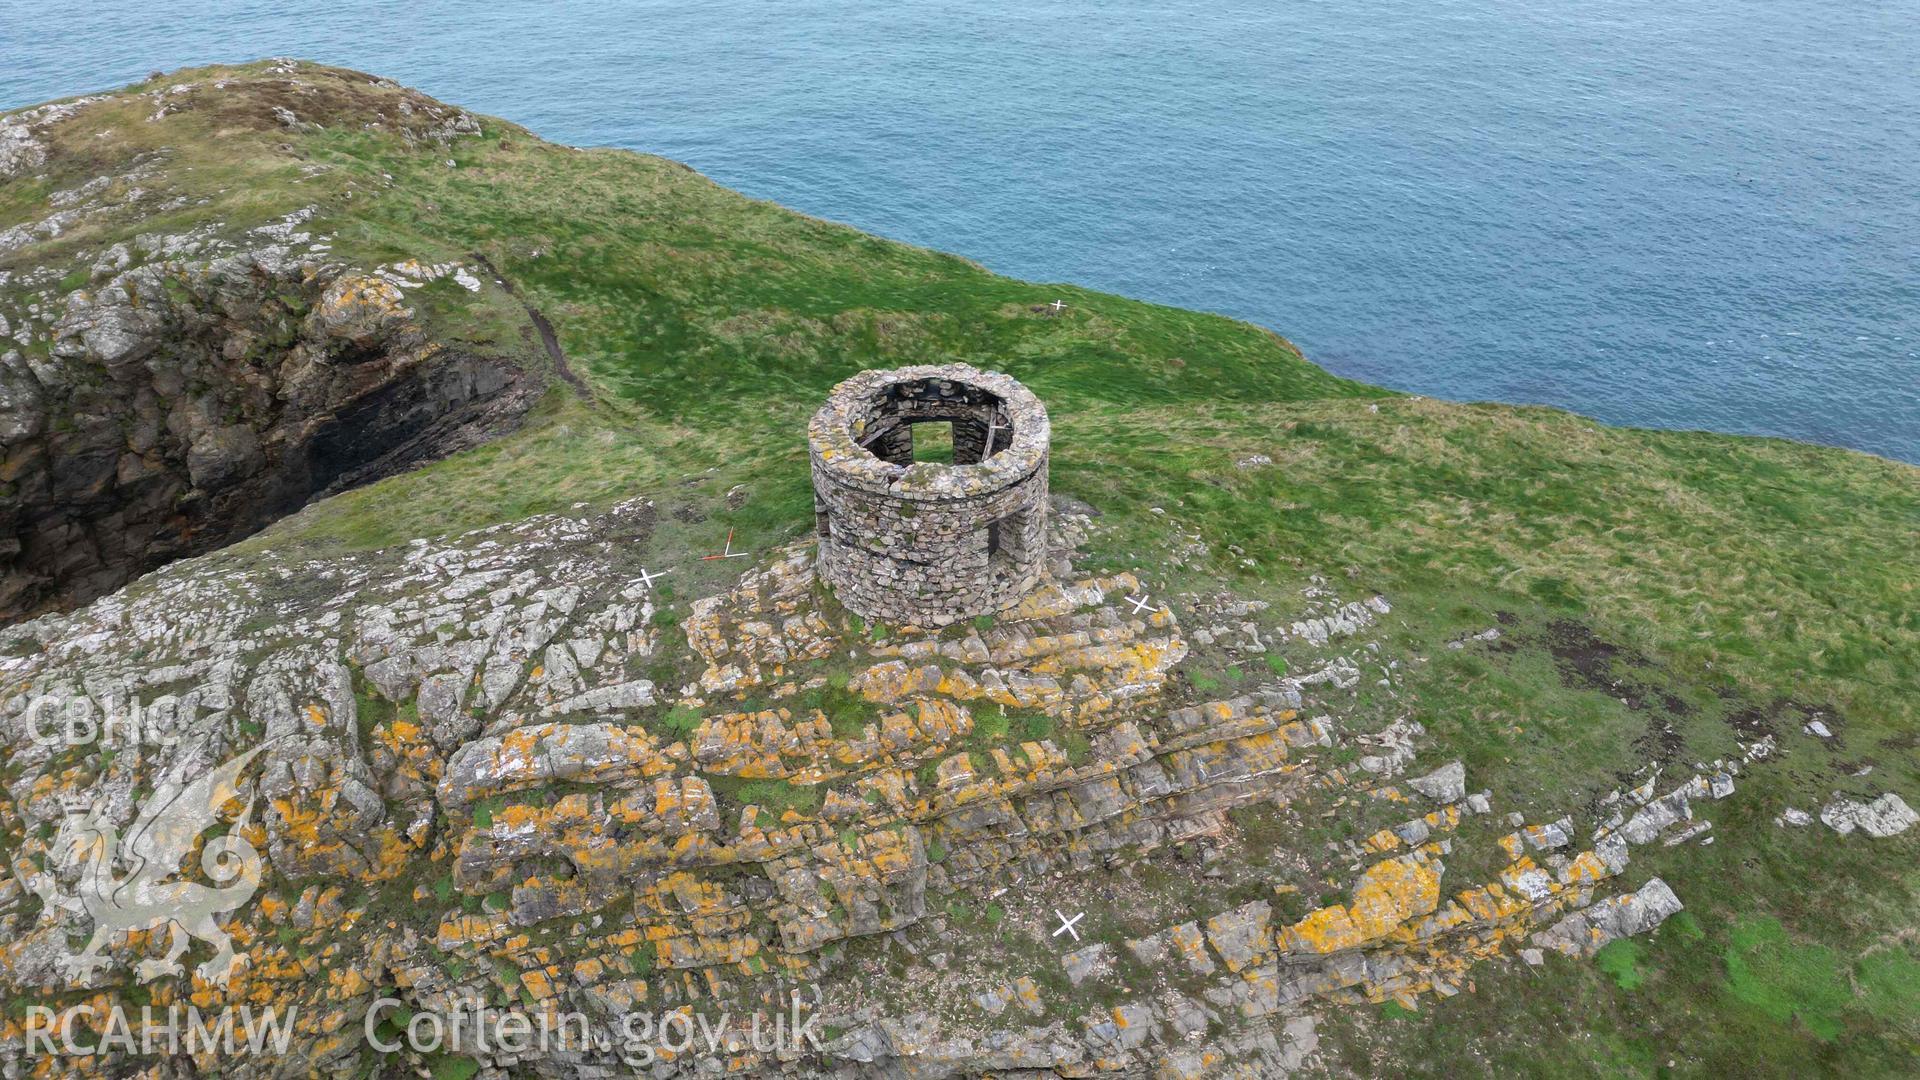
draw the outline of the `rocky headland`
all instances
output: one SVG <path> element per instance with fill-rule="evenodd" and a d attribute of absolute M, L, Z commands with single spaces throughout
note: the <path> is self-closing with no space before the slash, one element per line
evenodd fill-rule
<path fill-rule="evenodd" d="M 0 978 L 4 1076 L 1226 1076 L 1432 1074 L 1898 1074 L 1917 1057 L 1915 631 L 1911 616 L 1920 478 L 1910 466 L 1776 441 L 1609 429 L 1566 413 L 1410 399 L 1329 376 L 1265 330 L 1076 289 L 1028 284 L 739 197 L 670 161 L 558 146 L 373 76 L 290 60 L 168 74 L 122 90 L 0 114 Z M 1053 425 L 1051 500 L 1033 588 L 1005 609 L 933 630 L 855 616 L 817 576 L 806 423 L 831 386 L 858 370 L 955 360 L 1016 375 L 1044 400 Z M 106 1018 L 189 1008 L 239 1019 L 241 1048 L 130 1042 Z M 151 807 L 198 792 L 205 820 L 156 823 Z M 466 1018 L 467 1037 L 426 1049 L 400 1036 Z M 509 1029 L 547 1022 L 566 1039 L 525 1046 Z M 267 1009 L 283 1022 L 260 1053 L 244 1046 Z M 785 1017 L 788 1042 L 769 1046 L 754 1017 Z M 213 910 L 184 931 L 153 914 Z"/>

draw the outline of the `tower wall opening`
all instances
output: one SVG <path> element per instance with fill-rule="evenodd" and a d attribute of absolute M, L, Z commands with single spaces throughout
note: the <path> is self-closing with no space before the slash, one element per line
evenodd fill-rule
<path fill-rule="evenodd" d="M 959 364 L 864 372 L 837 385 L 808 427 L 819 534 L 818 572 L 848 608 L 870 618 L 906 624 L 933 626 L 1003 610 L 1044 577 L 1050 427 L 1045 408 L 1031 392 L 1011 377 Z M 937 422 L 952 425 L 953 464 L 914 460 L 914 427 Z"/>

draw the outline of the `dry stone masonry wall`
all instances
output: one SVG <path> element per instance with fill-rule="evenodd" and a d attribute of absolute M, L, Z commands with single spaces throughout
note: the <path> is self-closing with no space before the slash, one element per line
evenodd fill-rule
<path fill-rule="evenodd" d="M 1044 578 L 1048 488 L 1049 421 L 1043 404 L 1015 379 L 959 363 L 865 372 L 838 385 L 811 422 L 809 433 L 819 546 L 818 572 L 846 607 L 868 618 L 911 625 L 937 626 L 1009 608 Z M 914 428 L 934 421 L 952 424 L 953 463 L 914 461 Z"/>

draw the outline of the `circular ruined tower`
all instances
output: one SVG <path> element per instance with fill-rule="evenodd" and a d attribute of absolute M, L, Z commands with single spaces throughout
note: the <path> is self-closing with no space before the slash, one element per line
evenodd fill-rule
<path fill-rule="evenodd" d="M 873 620 L 934 627 L 1007 608 L 1044 575 L 1050 426 L 1044 405 L 1012 377 L 959 363 L 864 372 L 838 384 L 808 426 L 819 548 L 817 570 L 847 608 Z M 950 425 L 951 453 L 949 457 L 934 425 Z M 915 461 L 915 431 L 923 435 L 920 457 L 942 459 Z"/>

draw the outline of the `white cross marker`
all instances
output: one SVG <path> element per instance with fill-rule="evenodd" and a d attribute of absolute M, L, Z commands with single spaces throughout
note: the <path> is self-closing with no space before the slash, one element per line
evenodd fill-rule
<path fill-rule="evenodd" d="M 1060 300 L 1056 299 L 1051 305 L 1055 313 L 1058 314 L 1066 305 Z"/>
<path fill-rule="evenodd" d="M 1068 933 L 1075 942 L 1081 941 L 1080 936 L 1075 928 L 1075 924 L 1084 918 L 1084 912 L 1077 914 L 1070 919 L 1057 909 L 1054 909 L 1054 913 L 1061 922 L 1061 926 L 1053 932 L 1052 936 L 1057 937 L 1064 933 Z"/>
<path fill-rule="evenodd" d="M 640 571 L 640 576 L 643 586 L 650 588 L 653 580 L 662 577 L 671 572 L 671 569 L 654 574 L 649 572 L 643 567 Z"/>
<path fill-rule="evenodd" d="M 1139 597 L 1130 597 L 1126 598 L 1127 602 L 1133 605 L 1134 613 L 1139 613 L 1147 610 L 1151 607 L 1150 602 L 1150 597 L 1144 595 Z"/>

